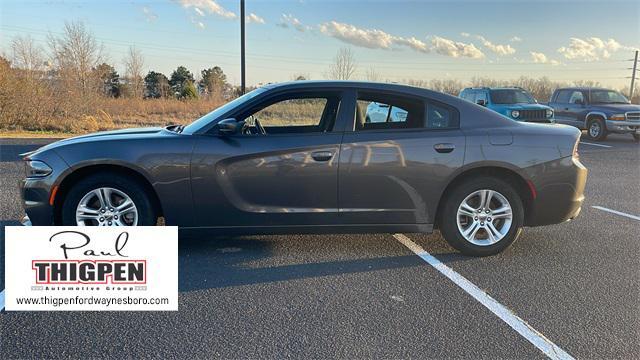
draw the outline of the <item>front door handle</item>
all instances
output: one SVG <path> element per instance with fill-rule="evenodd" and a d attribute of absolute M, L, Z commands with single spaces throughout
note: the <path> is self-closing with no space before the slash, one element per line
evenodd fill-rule
<path fill-rule="evenodd" d="M 316 151 L 318 152 L 313 152 L 311 155 L 314 160 L 319 161 L 328 161 L 333 158 L 333 153 L 330 151 Z"/>
<path fill-rule="evenodd" d="M 455 145 L 450 143 L 439 143 L 434 145 L 434 149 L 438 152 L 441 153 L 448 153 L 452 152 L 455 148 Z"/>

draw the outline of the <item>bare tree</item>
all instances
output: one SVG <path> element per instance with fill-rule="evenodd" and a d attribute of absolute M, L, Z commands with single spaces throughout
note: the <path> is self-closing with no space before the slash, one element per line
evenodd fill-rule
<path fill-rule="evenodd" d="M 58 37 L 51 35 L 49 37 L 49 45 L 54 68 L 64 80 L 75 80 L 82 94 L 87 94 L 90 90 L 94 90 L 96 83 L 92 77 L 92 69 L 101 62 L 103 49 L 101 44 L 100 46 L 94 36 L 85 26 L 83 22 L 66 22 L 62 34 Z"/>
<path fill-rule="evenodd" d="M 367 81 L 375 82 L 379 82 L 383 80 L 380 74 L 375 68 L 376 67 L 371 66 L 366 70 L 365 77 Z"/>
<path fill-rule="evenodd" d="M 12 53 L 12 63 L 16 67 L 27 71 L 27 76 L 32 77 L 34 72 L 41 70 L 44 65 L 44 58 L 42 48 L 36 44 L 30 36 L 16 36 L 12 41 L 11 45 Z"/>
<path fill-rule="evenodd" d="M 327 75 L 330 79 L 339 80 L 347 80 L 351 78 L 354 74 L 357 68 L 357 67 L 354 55 L 350 48 L 342 48 L 338 50 L 338 51 L 334 59 L 334 63 L 330 67 Z"/>
<path fill-rule="evenodd" d="M 127 55 L 123 61 L 125 66 L 127 79 L 129 83 L 130 91 L 131 96 L 135 98 L 142 98 L 144 90 L 144 82 L 143 75 L 144 59 L 142 54 L 135 46 L 131 46 Z"/>

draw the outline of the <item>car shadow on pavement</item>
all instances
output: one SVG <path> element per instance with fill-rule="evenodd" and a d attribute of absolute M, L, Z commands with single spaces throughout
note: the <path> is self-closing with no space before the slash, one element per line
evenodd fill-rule
<path fill-rule="evenodd" d="M 269 241 L 262 240 L 251 237 L 223 237 L 217 238 L 196 239 L 192 238 L 180 239 L 179 272 L 179 292 L 185 292 L 216 288 L 230 287 L 338 275 L 420 266 L 424 265 L 417 256 L 410 255 L 362 258 L 313 263 L 300 263 L 284 265 L 261 267 L 251 267 L 249 263 L 274 256 Z"/>

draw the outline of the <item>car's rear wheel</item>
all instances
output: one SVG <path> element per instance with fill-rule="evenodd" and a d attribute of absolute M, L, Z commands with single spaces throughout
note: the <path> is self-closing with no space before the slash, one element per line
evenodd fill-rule
<path fill-rule="evenodd" d="M 587 128 L 587 133 L 590 139 L 599 141 L 603 140 L 608 136 L 605 124 L 603 120 L 598 118 L 594 118 L 588 121 Z"/>
<path fill-rule="evenodd" d="M 511 184 L 492 177 L 481 177 L 468 180 L 455 187 L 447 197 L 442 214 L 440 228 L 445 240 L 453 247 L 467 255 L 478 256 L 494 255 L 502 251 L 513 243 L 521 233 L 524 216 L 524 212 L 521 197 Z"/>
<path fill-rule="evenodd" d="M 64 199 L 62 207 L 62 219 L 63 225 L 82 226 L 145 226 L 156 225 L 157 217 L 152 204 L 145 188 L 136 181 L 128 177 L 110 173 L 108 174 L 96 174 L 82 179 L 72 186 Z"/>

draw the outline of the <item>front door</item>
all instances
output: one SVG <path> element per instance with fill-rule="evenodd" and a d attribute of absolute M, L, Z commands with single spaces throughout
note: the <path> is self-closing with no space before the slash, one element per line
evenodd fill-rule
<path fill-rule="evenodd" d="M 237 115 L 236 120 L 245 121 L 248 125 L 242 133 L 224 136 L 202 136 L 197 143 L 192 160 L 192 178 L 194 201 L 201 226 L 260 226 L 311 225 L 335 223 L 338 211 L 337 195 L 338 162 L 342 133 L 333 131 L 340 100 L 339 93 L 317 93 L 306 94 L 298 92 L 294 94 L 281 94 Z"/>

